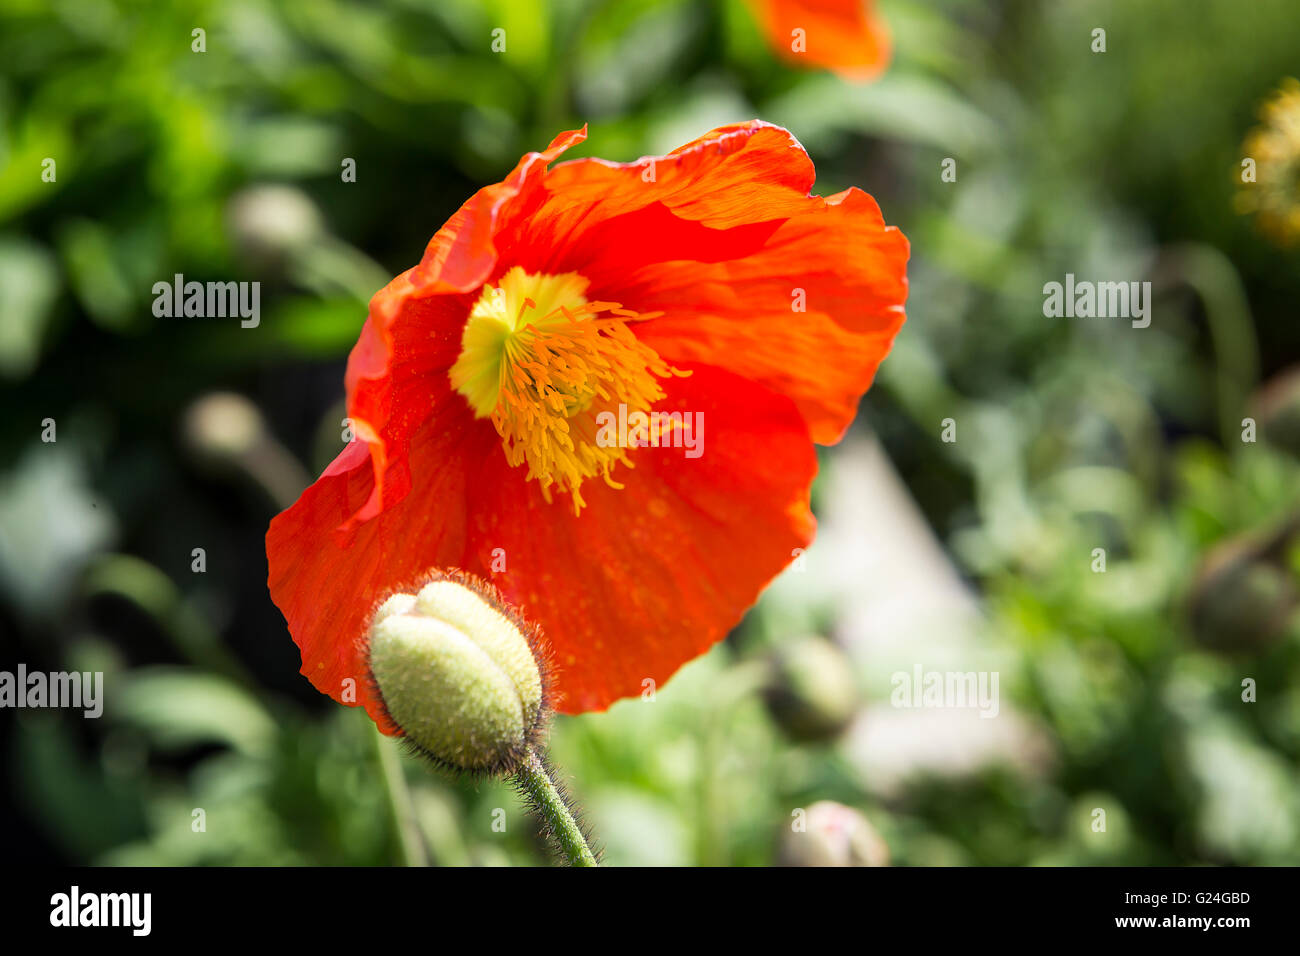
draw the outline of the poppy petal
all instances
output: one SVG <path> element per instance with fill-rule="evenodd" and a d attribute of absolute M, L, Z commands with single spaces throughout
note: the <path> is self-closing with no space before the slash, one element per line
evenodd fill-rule
<path fill-rule="evenodd" d="M 513 206 L 501 221 L 500 246 L 510 249 L 510 262 L 533 272 L 578 271 L 599 286 L 602 269 L 615 276 L 622 262 L 682 258 L 673 251 L 682 241 L 696 247 L 728 240 L 718 231 L 763 222 L 774 222 L 804 210 L 816 174 L 806 153 L 789 131 L 760 120 L 721 127 L 666 155 L 621 164 L 593 158 L 561 162 L 547 173 L 541 185 Z M 637 242 L 612 247 L 609 232 L 622 216 L 625 233 L 640 234 Z M 714 247 L 712 256 L 725 259 L 730 250 Z M 750 247 L 762 241 L 761 233 L 753 234 Z"/>
<path fill-rule="evenodd" d="M 341 702 L 361 704 L 386 733 L 395 733 L 372 694 L 358 644 L 378 603 L 398 588 L 411 583 L 432 567 L 461 567 L 466 551 L 466 498 L 481 462 L 499 448 L 499 439 L 491 425 L 473 419 L 467 407 L 443 385 L 431 388 L 432 411 L 410 441 L 408 475 L 414 475 L 412 493 L 366 522 L 352 520 L 375 490 L 375 469 L 367 444 L 359 439 L 348 446 L 295 504 L 272 520 L 267 537 L 270 592 L 302 653 L 302 671 L 320 691 Z"/>
<path fill-rule="evenodd" d="M 636 335 L 672 364 L 708 360 L 791 397 L 808 423 L 814 441 L 827 445 L 839 440 L 854 418 L 861 395 L 867 391 L 905 318 L 907 241 L 899 230 L 885 226 L 874 199 L 857 189 L 824 199 L 811 198 L 807 212 L 784 221 L 757 253 L 723 262 L 658 262 L 628 272 L 600 292 L 644 312 L 663 311 L 662 316 L 635 326 Z"/>
<path fill-rule="evenodd" d="M 869 80 L 881 73 L 890 62 L 892 43 L 887 26 L 875 12 L 873 0 L 758 0 L 758 15 L 774 48 L 783 59 L 795 65 L 824 67 L 853 80 Z"/>
<path fill-rule="evenodd" d="M 559 709 L 570 713 L 604 709 L 618 698 L 642 693 L 647 679 L 660 686 L 681 666 L 727 635 L 765 586 L 811 540 L 815 524 L 809 508 L 809 489 L 818 464 L 804 423 L 790 400 L 722 369 L 698 365 L 689 377 L 665 381 L 666 397 L 655 410 L 701 414 L 704 424 L 700 456 L 687 458 L 684 448 L 637 448 L 632 453 L 633 468 L 620 470 L 621 491 L 591 480 L 583 491 L 588 503 L 580 515 L 544 500 L 537 485 L 493 455 L 473 496 L 474 542 L 481 566 L 489 566 L 495 548 L 504 548 L 507 570 L 491 579 L 527 618 L 541 625 L 554 651 Z"/>

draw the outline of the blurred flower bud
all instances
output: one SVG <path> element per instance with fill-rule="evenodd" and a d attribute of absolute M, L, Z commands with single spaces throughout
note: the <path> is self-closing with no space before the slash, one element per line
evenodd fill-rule
<path fill-rule="evenodd" d="M 1241 146 L 1241 155 L 1256 160 L 1255 179 L 1238 185 L 1237 204 L 1240 211 L 1253 213 L 1259 230 L 1282 247 L 1293 246 L 1300 237 L 1300 204 L 1297 200 L 1297 170 L 1300 164 L 1300 82 L 1290 76 L 1259 106 L 1261 124 L 1250 131 Z"/>
<path fill-rule="evenodd" d="M 850 660 L 831 642 L 819 636 L 808 636 L 783 643 L 771 656 L 771 675 L 764 692 L 765 701 L 774 720 L 794 739 L 808 741 L 826 740 L 835 737 L 848 726 L 858 706 L 859 698 Z"/>
<path fill-rule="evenodd" d="M 415 594 L 397 593 L 376 610 L 369 633 L 368 657 L 372 678 L 390 718 L 417 749 L 438 763 L 457 770 L 505 775 L 515 772 L 540 736 L 548 708 L 539 632 L 522 621 L 490 586 L 467 574 L 439 572 Z"/>
<path fill-rule="evenodd" d="M 788 833 L 784 833 L 777 861 L 784 866 L 888 866 L 890 861 L 889 846 L 861 812 L 834 801 L 819 801 L 803 811 L 796 811 Z"/>
<path fill-rule="evenodd" d="M 200 397 L 185 412 L 182 427 L 182 440 L 198 465 L 210 471 L 241 473 L 254 482 L 280 507 L 288 507 L 311 481 L 299 462 L 271 434 L 261 413 L 255 404 L 239 394 L 219 392 Z"/>
<path fill-rule="evenodd" d="M 1253 404 L 1262 434 L 1269 443 L 1300 459 L 1300 366 L 1296 366 L 1276 375 L 1260 388 L 1255 397 Z"/>
<path fill-rule="evenodd" d="M 305 193 L 295 188 L 281 185 L 260 185 L 248 187 L 236 193 L 229 201 L 227 217 L 232 240 L 242 255 L 264 263 L 279 263 L 294 252 L 318 240 L 324 232 L 323 221 L 316 207 Z"/>
<path fill-rule="evenodd" d="M 186 412 L 184 427 L 185 442 L 191 450 L 204 457 L 216 460 L 236 459 L 252 450 L 265 437 L 265 423 L 258 409 L 252 402 L 240 395 L 232 393 L 212 393 L 194 402 Z"/>
<path fill-rule="evenodd" d="M 1206 556 L 1196 576 L 1189 600 L 1190 621 L 1197 640 L 1211 649 L 1250 652 L 1268 647 L 1282 635 L 1300 608 L 1300 598 L 1293 572 L 1286 564 L 1287 548 L 1293 545 L 1299 522 L 1293 518 L 1266 535 L 1243 535 L 1219 545 Z"/>

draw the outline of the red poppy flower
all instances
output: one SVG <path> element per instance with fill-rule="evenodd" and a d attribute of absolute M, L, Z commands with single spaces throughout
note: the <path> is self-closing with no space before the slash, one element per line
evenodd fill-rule
<path fill-rule="evenodd" d="M 855 188 L 824 198 L 809 195 L 815 176 L 810 159 L 789 131 L 757 121 L 720 128 L 668 155 L 621 165 L 592 158 L 548 165 L 587 133 L 560 134 L 545 152 L 527 154 L 503 182 L 480 189 L 432 239 L 421 261 L 376 294 L 346 372 L 349 415 L 357 437 L 293 506 L 273 520 L 267 538 L 270 590 L 303 654 L 303 672 L 322 691 L 345 703 L 361 703 L 388 733 L 394 732 L 371 696 L 356 643 L 379 599 L 432 567 L 460 568 L 490 580 L 546 633 L 553 650 L 559 710 L 596 710 L 667 677 L 725 635 L 814 532 L 808 492 L 817 467 L 813 444 L 839 440 L 904 318 L 906 239 L 885 225 L 874 199 Z M 630 428 L 614 442 L 613 419 L 648 412 L 663 416 L 661 434 Z"/>
<path fill-rule="evenodd" d="M 880 74 L 890 62 L 892 45 L 886 23 L 876 14 L 874 0 L 754 0 L 760 20 L 772 46 L 782 58 L 795 65 L 827 68 L 853 80 L 869 80 Z"/>

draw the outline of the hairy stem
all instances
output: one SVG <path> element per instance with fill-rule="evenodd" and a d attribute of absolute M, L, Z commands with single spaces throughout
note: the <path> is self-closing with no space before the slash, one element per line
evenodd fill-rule
<path fill-rule="evenodd" d="M 599 865 L 563 795 L 552 780 L 545 764 L 535 750 L 530 750 L 516 776 L 517 785 L 527 797 L 533 809 L 544 821 L 551 836 L 565 858 L 573 866 L 594 867 Z"/>

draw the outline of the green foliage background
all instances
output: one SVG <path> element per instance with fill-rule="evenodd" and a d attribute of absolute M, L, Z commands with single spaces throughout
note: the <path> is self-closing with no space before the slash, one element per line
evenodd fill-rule
<path fill-rule="evenodd" d="M 978 597 L 981 646 L 998 659 L 1004 706 L 1028 731 L 991 760 L 921 760 L 898 785 L 880 786 L 853 735 L 799 742 L 763 702 L 771 651 L 812 630 L 837 641 L 852 662 L 854 705 L 869 728 L 892 687 L 877 658 L 856 652 L 835 591 L 787 574 L 730 640 L 681 672 L 655 699 L 555 723 L 553 750 L 614 864 L 773 863 L 795 809 L 834 799 L 864 812 L 899 864 L 1300 863 L 1300 629 L 1295 618 L 1300 467 L 1282 440 L 1240 441 L 1258 386 L 1300 359 L 1297 252 L 1267 243 L 1233 207 L 1242 142 L 1264 97 L 1300 63 L 1300 12 L 1292 2 L 883 2 L 898 52 L 885 78 L 869 86 L 777 65 L 744 0 L 245 0 L 169 3 L 0 0 L 0 587 L 0 665 L 106 671 L 107 707 L 98 722 L 55 711 L 4 714 L 0 806 L 19 859 L 109 864 L 382 864 L 404 860 L 379 744 L 362 713 L 326 701 L 298 675 L 298 654 L 266 592 L 262 534 L 286 493 L 322 469 L 339 447 L 343 365 L 373 291 L 418 259 L 428 238 L 467 197 L 564 129 L 591 124 L 579 154 L 626 160 L 669 150 L 722 123 L 760 117 L 789 127 L 815 158 L 820 194 L 861 185 L 912 240 L 910 319 L 862 408 L 855 437 L 877 436 L 958 574 Z M 506 785 L 453 782 L 399 756 L 425 851 L 438 864 L 536 864 L 547 857 Z M 1043 318 L 1041 285 L 1065 275 L 1151 278 L 1157 303 L 1153 325 Z M 205 452 L 185 422 L 192 403 L 217 390 L 247 395 L 282 448 L 236 467 Z M 172 276 L 262 281 L 262 325 L 153 317 L 151 286 Z M 808 559 L 851 578 L 864 549 L 892 549 L 867 531 L 814 548 Z M 848 465 L 830 448 L 814 496 L 820 511 Z M 1197 573 L 1210 554 L 1232 555 L 1241 574 L 1210 586 Z M 938 440 L 943 418 L 959 423 L 957 443 Z M 340 182 L 341 158 L 356 159 L 357 182 Z M 57 420 L 57 444 L 39 441 L 44 418 Z M 1090 52 L 1093 28 L 1107 29 L 1107 52 Z M 939 179 L 943 158 L 957 159 L 957 183 Z M 193 28 L 206 29 L 207 53 L 190 52 Z M 207 572 L 191 572 L 192 548 L 206 548 Z M 1242 703 L 1242 678 L 1257 681 L 1258 702 Z M 1093 548 L 1107 549 L 1107 573 L 1092 573 Z M 41 181 L 43 158 L 57 159 L 57 182 Z M 506 29 L 506 52 L 489 49 L 494 28 Z M 1106 832 L 1092 830 L 1094 808 L 1107 810 Z"/>

